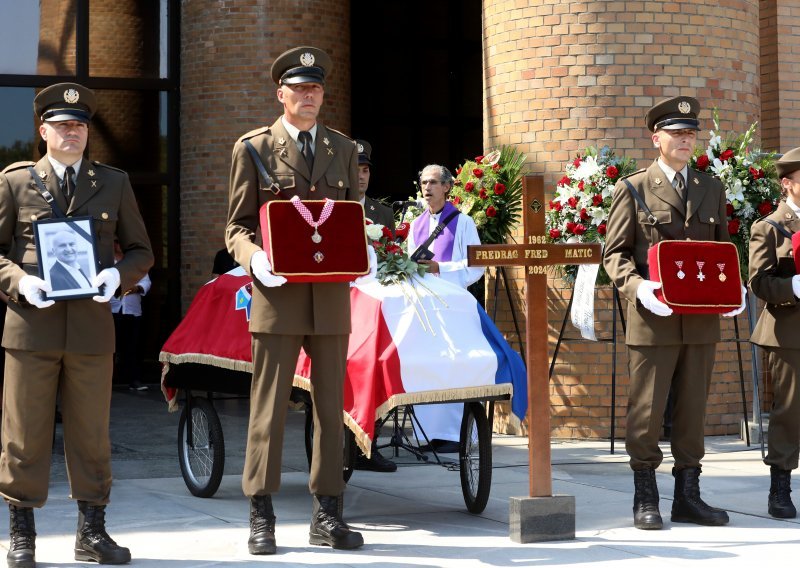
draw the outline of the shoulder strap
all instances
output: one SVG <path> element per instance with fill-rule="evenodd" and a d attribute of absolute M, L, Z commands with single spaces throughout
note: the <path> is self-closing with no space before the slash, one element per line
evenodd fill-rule
<path fill-rule="evenodd" d="M 647 205 L 639 193 L 627 179 L 623 179 L 629 191 L 634 198 L 640 208 L 646 215 L 648 220 L 652 223 L 654 227 L 664 239 L 671 240 L 671 237 L 668 236 L 660 225 L 657 219 Z"/>
<path fill-rule="evenodd" d="M 447 224 L 460 213 L 458 210 L 452 212 L 442 221 L 437 225 L 426 240 L 419 248 L 427 248 L 441 233 L 444 229 Z"/>
<path fill-rule="evenodd" d="M 783 235 L 787 238 L 791 239 L 794 234 L 785 227 L 770 219 L 762 219 L 771 225 Z"/>
<path fill-rule="evenodd" d="M 266 184 L 267 188 L 277 196 L 282 197 L 280 188 L 277 183 L 273 180 L 255 148 L 249 140 L 245 139 L 243 143 L 247 149 L 253 160 L 259 173 Z"/>
<path fill-rule="evenodd" d="M 66 216 L 61 210 L 51 193 L 47 189 L 35 171 L 32 166 L 28 166 L 27 169 L 31 176 L 38 190 L 45 200 L 51 207 L 54 217 L 59 218 L 65 218 Z"/>

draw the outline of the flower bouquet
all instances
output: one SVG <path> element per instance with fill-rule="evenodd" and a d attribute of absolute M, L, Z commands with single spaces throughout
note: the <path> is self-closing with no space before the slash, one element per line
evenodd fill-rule
<path fill-rule="evenodd" d="M 575 242 L 598 243 L 604 242 L 608 215 L 611 205 L 614 186 L 619 179 L 634 172 L 636 168 L 636 160 L 617 156 L 607 145 L 599 149 L 589 147 L 566 166 L 565 175 L 559 180 L 554 197 L 549 203 L 549 208 L 546 217 L 546 224 L 551 241 L 557 243 Z M 565 281 L 573 282 L 577 272 L 577 265 L 568 265 L 563 268 Z M 610 281 L 601 265 L 598 282 L 604 285 Z"/>
<path fill-rule="evenodd" d="M 368 223 L 366 227 L 366 233 L 371 245 L 375 250 L 378 262 L 378 266 L 376 278 L 381 284 L 385 286 L 411 280 L 414 275 L 423 276 L 427 270 L 426 266 L 411 260 L 401 244 L 408 236 L 410 225 L 404 222 L 397 226 L 394 236 L 389 228 L 379 224 Z"/>
<path fill-rule="evenodd" d="M 728 134 L 725 138 L 719 135 L 719 117 L 716 107 L 713 111 L 714 130 L 710 131 L 710 138 L 708 146 L 705 150 L 698 150 L 690 163 L 690 167 L 717 177 L 725 186 L 727 205 L 727 227 L 732 241 L 737 247 L 739 254 L 741 276 L 745 283 L 748 277 L 748 247 L 751 225 L 759 217 L 770 214 L 776 208 L 780 195 L 780 188 L 774 163 L 776 158 L 775 153 L 766 153 L 751 147 L 757 124 L 755 121 L 743 135 Z"/>
<path fill-rule="evenodd" d="M 521 170 L 526 156 L 512 147 L 504 146 L 499 149 L 465 162 L 456 171 L 456 178 L 450 194 L 450 200 L 461 212 L 470 216 L 476 224 L 481 243 L 486 244 L 503 244 L 507 242 L 520 218 L 522 195 L 522 183 Z"/>

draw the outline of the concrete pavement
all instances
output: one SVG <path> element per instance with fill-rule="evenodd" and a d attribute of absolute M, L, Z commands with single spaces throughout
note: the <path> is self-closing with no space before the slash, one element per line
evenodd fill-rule
<path fill-rule="evenodd" d="M 338 551 L 308 545 L 308 527 L 311 508 L 302 435 L 303 413 L 290 411 L 281 491 L 274 497 L 277 519 L 278 555 L 256 558 L 247 554 L 248 502 L 241 493 L 240 476 L 243 461 L 248 399 L 221 401 L 215 405 L 221 417 L 226 445 L 226 474 L 215 497 L 203 500 L 190 495 L 180 475 L 177 457 L 177 414 L 169 414 L 159 392 L 136 393 L 115 390 L 112 407 L 112 434 L 115 482 L 107 515 L 109 533 L 122 545 L 131 548 L 134 566 L 179 568 L 223 566 L 300 565 L 404 567 L 409 566 L 543 566 L 564 565 L 601 567 L 622 566 L 674 567 L 678 566 L 731 567 L 775 564 L 800 553 L 800 521 L 771 519 L 766 510 L 769 476 L 758 449 L 733 438 L 708 438 L 701 485 L 705 500 L 730 512 L 731 524 L 722 528 L 670 523 L 669 518 L 673 485 L 668 445 L 662 446 L 667 458 L 657 474 L 665 526 L 663 531 L 640 531 L 632 528 L 632 479 L 622 443 L 617 443 L 617 454 L 610 455 L 608 441 L 552 441 L 554 493 L 576 496 L 577 534 L 571 541 L 517 545 L 508 538 L 508 498 L 528 494 L 527 439 L 495 435 L 493 446 L 493 480 L 489 503 L 482 515 L 471 515 L 464 507 L 458 472 L 436 465 L 421 464 L 408 454 L 399 456 L 397 473 L 355 472 L 346 489 L 345 516 L 349 524 L 364 534 L 366 544 L 360 551 Z M 68 497 L 59 430 L 57 434 L 50 498 L 45 508 L 36 512 L 38 566 L 82 566 L 71 559 L 77 507 Z M 0 545 L 7 547 L 7 534 L 0 535 Z"/>

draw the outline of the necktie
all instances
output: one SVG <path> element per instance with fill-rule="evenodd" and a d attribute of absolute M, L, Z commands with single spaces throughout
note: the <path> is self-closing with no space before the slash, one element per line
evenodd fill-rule
<path fill-rule="evenodd" d="M 74 182 L 73 177 L 75 173 L 73 168 L 74 167 L 70 166 L 66 168 L 64 179 L 63 187 L 65 196 L 68 202 L 71 201 L 74 194 Z"/>
<path fill-rule="evenodd" d="M 681 200 L 684 205 L 686 202 L 686 195 L 684 178 L 680 172 L 676 172 L 674 180 L 674 186 Z"/>
<path fill-rule="evenodd" d="M 310 132 L 306 131 L 299 131 L 299 140 L 302 144 L 302 153 L 308 165 L 309 170 L 313 170 L 314 155 L 312 151 L 311 146 L 312 141 Z"/>

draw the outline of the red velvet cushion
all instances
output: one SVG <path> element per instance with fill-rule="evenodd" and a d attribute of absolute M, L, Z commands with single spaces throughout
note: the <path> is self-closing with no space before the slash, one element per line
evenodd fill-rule
<path fill-rule="evenodd" d="M 800 232 L 792 234 L 792 246 L 794 259 L 795 261 L 796 273 L 800 274 Z"/>
<path fill-rule="evenodd" d="M 655 291 L 656 297 L 671 307 L 675 313 L 724 313 L 739 307 L 742 301 L 741 284 L 738 253 L 735 245 L 730 243 L 703 241 L 676 241 L 668 240 L 657 243 L 649 249 L 648 256 L 650 279 L 662 283 L 662 288 Z M 701 270 L 698 266 L 698 262 L 704 263 Z"/>
<path fill-rule="evenodd" d="M 322 241 L 315 243 L 311 240 L 315 230 L 304 219 L 291 202 L 287 200 L 268 201 L 261 209 L 260 216 L 263 245 L 272 266 L 274 274 L 286 277 L 289 282 L 335 282 L 350 281 L 369 272 L 369 265 L 363 208 L 360 203 L 349 201 L 335 201 L 331 216 L 317 229 Z M 319 220 L 324 200 L 301 201 L 311 213 L 314 220 Z"/>

